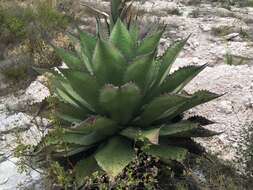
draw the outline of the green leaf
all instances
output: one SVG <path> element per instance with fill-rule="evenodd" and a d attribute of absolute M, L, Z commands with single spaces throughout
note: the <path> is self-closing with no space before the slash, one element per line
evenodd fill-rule
<path fill-rule="evenodd" d="M 160 137 L 160 144 L 164 146 L 175 146 L 180 147 L 186 149 L 191 153 L 199 155 L 204 155 L 202 154 L 206 152 L 204 148 L 199 144 L 195 142 L 192 138 L 188 137 L 189 138 L 181 137 L 174 138 L 172 137 L 169 138 L 165 137 Z"/>
<path fill-rule="evenodd" d="M 188 97 L 179 95 L 172 94 L 168 94 L 159 97 L 155 99 L 149 104 L 144 108 L 144 112 L 141 115 L 141 123 L 143 126 L 151 124 L 152 122 L 161 117 L 162 114 L 166 113 L 171 114 L 175 112 L 178 108 L 180 106 L 188 100 Z"/>
<path fill-rule="evenodd" d="M 172 74 L 168 76 L 162 84 L 160 89 L 161 93 L 168 93 L 172 92 L 175 93 L 179 93 L 189 82 L 203 70 L 206 66 L 207 65 L 202 65 L 204 66 L 189 66 L 182 68 L 178 70 Z"/>
<path fill-rule="evenodd" d="M 150 143 L 154 144 L 158 144 L 159 138 L 159 134 L 160 128 L 151 129 L 147 130 L 144 130 L 132 127 L 130 127 L 125 129 L 120 132 L 121 135 L 133 140 L 140 140 L 147 139 Z"/>
<path fill-rule="evenodd" d="M 80 38 L 80 42 L 82 50 L 84 53 L 88 58 L 91 63 L 92 59 L 92 58 L 94 51 L 97 41 L 97 39 L 93 36 L 87 33 L 80 30 L 79 29 Z M 89 67 L 91 67 L 91 65 L 86 65 Z"/>
<path fill-rule="evenodd" d="M 55 51 L 56 53 L 63 61 L 68 67 L 68 68 L 76 70 L 85 70 L 85 66 L 82 62 L 79 57 L 71 53 L 66 51 L 62 48 L 55 48 Z"/>
<path fill-rule="evenodd" d="M 183 132 L 175 136 L 180 137 L 211 137 L 222 134 L 224 132 L 218 132 L 207 129 L 203 127 L 198 126 L 197 128 L 194 128 L 191 130 Z"/>
<path fill-rule="evenodd" d="M 134 24 L 130 25 L 130 29 L 129 32 L 133 42 L 137 43 L 139 39 L 139 33 L 140 35 L 139 27 L 136 23 L 132 23 Z"/>
<path fill-rule="evenodd" d="M 64 149 L 59 150 L 55 147 L 57 146 L 51 146 L 53 151 L 52 154 L 53 157 L 56 158 L 60 159 L 70 157 L 74 155 L 82 152 L 87 151 L 95 146 L 87 146 L 73 145 L 69 145 L 64 147 L 62 148 Z M 45 151 L 46 149 L 47 148 L 49 147 L 45 147 Z"/>
<path fill-rule="evenodd" d="M 126 61 L 123 56 L 117 48 L 116 48 L 110 43 L 100 40 L 98 40 L 95 50 L 93 60 L 94 70 L 97 78 L 100 83 L 103 84 L 110 83 L 116 85 L 121 85 L 122 83 L 123 75 L 127 65 Z"/>
<path fill-rule="evenodd" d="M 74 172 L 75 176 L 75 180 L 79 186 L 83 185 L 84 182 L 86 177 L 91 177 L 92 174 L 98 171 L 100 171 L 100 169 L 94 157 L 92 156 L 89 157 L 84 159 L 80 161 L 75 165 Z"/>
<path fill-rule="evenodd" d="M 77 144 L 87 146 L 87 145 L 91 145 L 101 141 L 113 135 L 118 131 L 120 130 L 120 129 L 115 122 L 106 118 L 98 118 L 92 122 L 89 127 L 89 122 L 88 124 L 88 131 L 89 131 L 91 131 L 90 133 L 83 135 L 79 129 L 79 133 L 74 132 L 76 131 L 66 130 L 62 138 L 65 143 Z M 87 132 L 87 130 L 84 129 L 84 133 Z"/>
<path fill-rule="evenodd" d="M 187 150 L 183 148 L 171 146 L 157 145 L 152 145 L 144 149 L 144 152 L 152 156 L 158 157 L 161 160 L 166 163 L 170 163 L 170 161 L 176 161 L 180 162 L 184 160 L 185 159 L 187 154 Z"/>
<path fill-rule="evenodd" d="M 131 83 L 127 84 L 124 84 L 126 85 L 119 87 L 115 87 L 111 85 L 107 85 L 101 90 L 100 97 L 100 103 L 104 110 L 109 114 L 112 119 L 122 124 L 126 124 L 132 117 L 136 109 L 139 105 L 141 97 L 141 94 L 139 89 L 135 84 Z"/>
<path fill-rule="evenodd" d="M 181 51 L 185 45 L 190 36 L 186 38 L 186 39 L 176 43 L 168 49 L 162 58 L 161 65 L 159 71 L 159 73 L 157 77 L 157 84 L 160 85 L 161 85 L 169 73 L 172 66 L 172 65 Z"/>
<path fill-rule="evenodd" d="M 154 53 L 151 53 L 144 56 L 141 56 L 139 57 L 135 60 L 133 62 L 127 69 L 124 80 L 126 82 L 133 82 L 137 84 L 142 90 L 146 90 L 146 89 L 149 85 L 151 73 L 151 69 L 153 62 L 154 57 Z"/>
<path fill-rule="evenodd" d="M 126 27 L 119 18 L 116 24 L 115 24 L 110 36 L 110 40 L 115 46 L 116 47 L 120 50 L 125 57 L 128 58 L 132 57 L 134 45 L 134 42 L 131 37 Z"/>
<path fill-rule="evenodd" d="M 198 123 L 202 126 L 211 125 L 211 124 L 215 124 L 215 122 L 208 119 L 204 117 L 196 115 L 197 116 L 193 116 L 187 119 L 189 121 L 193 122 Z"/>
<path fill-rule="evenodd" d="M 82 108 L 83 109 L 74 107 L 72 105 L 60 102 L 56 107 L 56 116 L 57 116 L 62 119 L 66 121 L 71 123 L 76 122 L 80 122 L 84 120 L 91 112 L 88 109 L 84 110 L 86 109 Z"/>
<path fill-rule="evenodd" d="M 109 176 L 113 178 L 120 174 L 125 167 L 134 159 L 135 155 L 135 154 L 132 142 L 127 139 L 126 138 L 117 136 L 109 140 L 107 144 L 104 146 L 96 153 L 95 158 L 98 164 Z"/>
<path fill-rule="evenodd" d="M 196 106 L 203 104 L 212 100 L 220 97 L 222 95 L 218 95 L 205 90 L 201 90 L 196 92 L 191 96 L 190 96 L 186 102 L 182 105 L 173 113 L 166 114 L 161 117 L 164 118 L 171 119 L 184 112 Z"/>
<path fill-rule="evenodd" d="M 87 102 L 84 100 L 76 93 L 68 82 L 67 80 L 60 76 L 58 76 L 53 79 L 52 78 L 52 83 L 55 89 L 54 88 L 55 93 L 59 99 L 66 103 L 67 103 L 79 109 L 88 109 L 92 111 Z"/>
<path fill-rule="evenodd" d="M 153 35 L 149 36 L 148 36 L 145 38 L 144 39 L 140 45 L 137 50 L 137 55 L 143 55 L 148 54 L 155 51 L 157 48 L 159 44 L 160 39 L 163 33 L 163 31 L 160 31 Z"/>
<path fill-rule="evenodd" d="M 189 121 L 183 121 L 173 124 L 165 125 L 161 128 L 160 132 L 160 136 L 166 136 L 171 137 L 169 136 L 178 137 L 180 136 L 180 134 L 190 131 L 199 127 L 199 125 L 198 123 L 194 123 Z"/>
<path fill-rule="evenodd" d="M 87 102 L 89 106 L 87 107 L 91 107 L 92 110 L 97 109 L 95 110 L 99 111 L 98 105 L 98 101 L 99 91 L 100 88 L 95 78 L 83 72 L 70 70 L 64 70 L 66 71 L 61 71 L 67 79 L 74 91 L 83 99 Z"/>

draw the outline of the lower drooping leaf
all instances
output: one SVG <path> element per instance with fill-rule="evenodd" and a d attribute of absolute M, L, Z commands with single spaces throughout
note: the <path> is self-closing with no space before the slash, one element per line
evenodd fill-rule
<path fill-rule="evenodd" d="M 211 125 L 215 123 L 215 122 L 208 119 L 204 117 L 200 116 L 193 116 L 189 118 L 186 120 L 193 122 L 198 123 L 202 126 Z"/>
<path fill-rule="evenodd" d="M 159 134 L 160 128 L 151 129 L 147 130 L 139 129 L 132 127 L 128 127 L 130 128 L 125 129 L 120 132 L 120 134 L 130 139 L 136 140 L 140 140 L 147 139 L 150 143 L 154 144 L 158 144 L 159 138 Z"/>
<path fill-rule="evenodd" d="M 173 137 L 211 137 L 219 134 L 221 134 L 201 127 L 199 123 L 196 123 L 188 121 L 182 121 L 177 123 L 163 126 L 160 131 L 160 136 Z"/>
<path fill-rule="evenodd" d="M 144 149 L 145 150 L 143 151 L 149 155 L 160 158 L 162 161 L 166 163 L 170 163 L 170 161 L 176 161 L 180 162 L 184 160 L 185 159 L 187 154 L 187 150 L 183 148 L 173 146 L 157 145 L 152 145 Z"/>
<path fill-rule="evenodd" d="M 178 107 L 174 112 L 168 113 L 163 114 L 160 118 L 165 120 L 169 120 L 172 119 L 182 113 L 196 106 L 203 104 L 212 100 L 220 97 L 221 96 L 214 93 L 208 92 L 210 91 L 201 90 L 196 92 L 192 95 L 188 97 L 188 98 L 182 105 L 178 106 Z"/>
<path fill-rule="evenodd" d="M 177 137 L 211 137 L 222 134 L 224 132 L 218 132 L 207 129 L 203 127 L 200 127 L 200 126 L 196 128 L 191 130 L 192 131 L 186 131 L 182 133 L 177 135 Z"/>
<path fill-rule="evenodd" d="M 83 64 L 79 57 L 73 54 L 68 52 L 61 48 L 55 48 L 55 51 L 57 54 L 64 62 L 68 67 L 68 68 L 76 70 L 86 70 L 84 63 Z"/>
<path fill-rule="evenodd" d="M 160 136 L 176 136 L 181 134 L 182 133 L 186 132 L 191 131 L 199 126 L 199 124 L 197 123 L 195 123 L 187 121 L 180 121 L 182 122 L 178 122 L 174 124 L 165 125 L 161 128 L 160 132 Z"/>
<path fill-rule="evenodd" d="M 173 138 L 164 137 L 160 137 L 160 144 L 164 146 L 175 146 L 180 147 L 186 149 L 191 153 L 195 154 L 200 155 L 204 154 L 206 152 L 204 148 L 199 144 L 194 141 L 193 139 L 189 138 L 185 138 L 177 137 Z"/>
<path fill-rule="evenodd" d="M 76 181 L 78 186 L 84 185 L 83 184 L 86 177 L 89 177 L 94 173 L 98 171 L 100 171 L 100 169 L 94 157 L 92 156 L 90 156 L 80 161 L 75 165 L 74 172 Z"/>
<path fill-rule="evenodd" d="M 92 111 L 90 112 L 94 111 L 88 103 L 74 90 L 69 82 L 63 77 L 59 75 L 56 75 L 52 82 L 55 88 L 55 92 L 56 94 L 63 102 L 68 103 L 77 108 Z"/>
<path fill-rule="evenodd" d="M 131 119 L 133 115 L 136 110 L 137 106 L 139 106 L 140 101 L 141 97 L 141 93 L 138 87 L 132 83 L 130 83 L 120 87 L 120 88 L 109 85 L 105 86 L 101 91 L 100 96 L 100 103 L 104 110 L 109 113 L 110 117 L 121 124 L 125 124 Z"/>
<path fill-rule="evenodd" d="M 93 77 L 88 74 L 77 71 L 65 70 L 66 71 L 62 71 L 67 80 L 71 85 L 71 86 L 75 92 L 77 92 L 93 109 L 98 107 L 98 102 L 99 86 L 97 82 L 94 77 Z"/>
<path fill-rule="evenodd" d="M 118 137 L 111 138 L 104 147 L 100 147 L 102 148 L 96 152 L 95 158 L 98 164 L 109 176 L 114 178 L 115 177 L 120 174 L 125 167 L 134 159 L 135 155 L 135 154 L 132 142 L 127 139 L 126 138 L 117 136 Z"/>
<path fill-rule="evenodd" d="M 87 110 L 80 108 L 73 107 L 72 105 L 60 102 L 56 106 L 56 116 L 57 116 L 61 119 L 68 122 L 73 123 L 78 123 L 86 119 L 86 118 L 90 112 Z"/>
<path fill-rule="evenodd" d="M 113 135 L 118 131 L 120 130 L 120 129 L 114 121 L 104 118 L 99 118 L 94 121 L 95 122 L 88 127 L 91 127 L 87 130 L 91 131 L 91 132 L 87 134 L 85 130 L 85 134 L 80 133 L 76 133 L 75 131 L 68 130 L 67 129 L 63 135 L 63 141 L 66 143 L 70 143 L 74 144 L 85 145 L 85 146 L 94 144 L 107 138 Z"/>
<path fill-rule="evenodd" d="M 54 158 L 58 158 L 65 157 L 63 158 L 70 157 L 81 152 L 87 151 L 88 150 L 94 147 L 92 146 L 88 146 L 72 145 L 73 144 L 66 146 L 61 150 L 58 150 L 54 147 L 52 155 Z"/>
<path fill-rule="evenodd" d="M 149 104 L 146 106 L 144 111 L 141 116 L 141 122 L 144 126 L 149 124 L 156 120 L 157 119 L 163 114 L 166 112 L 172 114 L 174 113 L 176 107 L 177 109 L 180 105 L 188 100 L 188 97 L 178 95 L 174 94 L 168 94 L 159 97 L 155 99 Z"/>

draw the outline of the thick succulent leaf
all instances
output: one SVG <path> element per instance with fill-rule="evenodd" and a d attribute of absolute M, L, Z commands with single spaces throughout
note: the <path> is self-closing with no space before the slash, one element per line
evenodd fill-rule
<path fill-rule="evenodd" d="M 187 149 L 189 152 L 194 154 L 201 155 L 205 153 L 206 152 L 204 148 L 199 144 L 194 141 L 193 139 L 189 138 L 174 138 L 160 137 L 160 144 L 164 146 L 175 146 Z"/>
<path fill-rule="evenodd" d="M 126 61 L 123 56 L 117 48 L 110 43 L 100 40 L 98 40 L 95 50 L 93 60 L 94 70 L 97 78 L 101 84 L 111 83 L 112 84 L 117 85 L 121 85 L 122 83 L 123 75 L 127 65 Z"/>
<path fill-rule="evenodd" d="M 120 129 L 115 122 L 106 118 L 97 118 L 97 119 L 93 121 L 93 122 L 88 130 L 92 130 L 93 131 L 88 134 L 85 134 L 77 133 L 70 130 L 66 130 L 62 138 L 65 143 L 76 144 L 87 146 L 101 141 L 113 135 L 118 131 L 120 130 Z"/>
<path fill-rule="evenodd" d="M 134 47 L 134 42 L 131 37 L 125 25 L 124 25 L 120 19 L 119 18 L 113 29 L 110 36 L 110 40 L 122 53 L 127 58 L 131 58 L 133 53 Z"/>
<path fill-rule="evenodd" d="M 160 132 L 160 136 L 166 136 L 171 137 L 169 136 L 177 137 L 181 135 L 179 134 L 185 134 L 183 133 L 191 131 L 199 127 L 199 125 L 198 123 L 194 123 L 189 121 L 182 121 L 174 124 L 166 125 L 165 125 L 161 128 Z"/>
<path fill-rule="evenodd" d="M 140 33 L 139 28 L 139 26 L 135 23 L 131 25 L 130 28 L 129 32 L 133 42 L 137 43 L 139 38 Z"/>
<path fill-rule="evenodd" d="M 54 88 L 55 93 L 59 99 L 66 103 L 67 103 L 79 109 L 88 109 L 92 111 L 92 110 L 86 101 L 76 93 L 68 82 L 67 80 L 60 76 L 55 77 L 57 78 L 52 79 L 52 83 L 55 89 Z"/>
<path fill-rule="evenodd" d="M 143 126 L 151 124 L 152 122 L 161 117 L 161 115 L 165 114 L 172 114 L 180 107 L 189 99 L 188 97 L 174 94 L 166 94 L 155 99 L 149 104 L 144 108 L 144 112 L 141 114 L 141 118 L 140 119 Z"/>
<path fill-rule="evenodd" d="M 159 140 L 159 134 L 160 128 L 151 129 L 147 130 L 144 130 L 132 127 L 130 127 L 125 129 L 120 132 L 121 135 L 133 140 L 143 140 L 147 139 L 150 143 L 154 144 L 158 144 Z"/>
<path fill-rule="evenodd" d="M 52 146 L 53 150 L 52 155 L 54 158 L 65 158 L 70 157 L 77 154 L 82 152 L 87 151 L 95 146 L 88 146 L 72 145 L 67 145 L 69 146 L 65 146 L 61 149 L 60 150 L 55 147 L 57 146 Z M 49 147 L 45 147 L 45 151 L 46 149 L 47 148 Z"/>
<path fill-rule="evenodd" d="M 172 74 L 168 76 L 162 84 L 160 88 L 160 92 L 163 93 L 171 93 L 171 92 L 175 93 L 179 93 L 189 82 L 203 70 L 206 66 L 207 65 L 202 65 L 204 66 L 189 66 L 182 68 L 178 70 Z"/>
<path fill-rule="evenodd" d="M 56 53 L 63 61 L 68 67 L 68 68 L 76 70 L 81 70 L 85 71 L 86 69 L 85 65 L 77 55 L 75 55 L 72 53 L 66 51 L 62 48 L 55 48 L 55 51 Z"/>
<path fill-rule="evenodd" d="M 109 176 L 114 178 L 115 177 L 120 174 L 125 167 L 134 159 L 135 155 L 133 145 L 131 141 L 123 137 L 118 136 L 109 140 L 108 143 L 99 150 L 97 152 L 95 156 L 95 158 L 98 164 Z"/>
<path fill-rule="evenodd" d="M 91 113 L 88 109 L 80 108 L 73 107 L 72 105 L 60 102 L 56 107 L 56 116 L 57 116 L 62 119 L 68 122 L 73 123 L 77 123 L 82 121 L 87 118 L 87 116 Z"/>
<path fill-rule="evenodd" d="M 80 108 L 79 104 L 77 103 L 73 97 L 72 97 L 67 93 L 61 89 L 60 88 L 56 88 L 55 91 L 55 93 L 60 100 L 73 106 L 77 108 Z"/>
<path fill-rule="evenodd" d="M 170 161 L 176 161 L 180 162 L 184 160 L 185 159 L 187 154 L 187 150 L 183 148 L 173 146 L 157 145 L 152 145 L 144 149 L 144 152 L 152 156 L 160 158 L 160 160 L 161 160 L 166 163 L 170 163 Z"/>
<path fill-rule="evenodd" d="M 141 56 L 139 57 L 135 60 L 133 62 L 127 69 L 124 79 L 125 82 L 133 82 L 137 84 L 142 90 L 145 90 L 148 86 L 150 81 L 149 79 L 151 75 L 151 69 L 153 62 L 154 57 L 154 53 L 151 53 L 144 56 Z"/>
<path fill-rule="evenodd" d="M 80 38 L 81 52 L 80 56 L 82 60 L 85 65 L 87 70 L 89 71 L 89 73 L 93 74 L 92 58 L 96 44 L 97 40 L 94 36 L 92 36 L 89 34 L 80 30 L 79 29 Z"/>
<path fill-rule="evenodd" d="M 94 108 L 92 109 L 97 109 L 97 111 L 99 111 L 98 106 L 98 102 L 99 90 L 100 88 L 95 78 L 92 76 L 83 72 L 67 70 L 63 71 L 62 72 L 67 79 L 74 91 L 91 106 L 88 106 Z"/>
<path fill-rule="evenodd" d="M 97 163 L 94 157 L 92 156 L 90 156 L 80 161 L 76 164 L 74 168 L 75 180 L 78 186 L 84 185 L 83 184 L 84 182 L 86 177 L 91 177 L 92 174 L 96 172 L 100 171 L 100 168 Z"/>
<path fill-rule="evenodd" d="M 109 114 L 112 119 L 122 124 L 126 124 L 129 121 L 139 105 L 141 98 L 141 93 L 139 89 L 135 84 L 131 83 L 127 84 L 124 84 L 126 85 L 119 87 L 115 87 L 111 85 L 107 85 L 101 90 L 100 97 L 100 103 L 103 109 Z"/>
<path fill-rule="evenodd" d="M 80 30 L 79 31 L 80 37 L 80 41 L 81 47 L 85 54 L 88 58 L 91 62 L 92 60 L 92 56 L 96 45 L 97 39 L 93 36 L 87 33 Z"/>
<path fill-rule="evenodd" d="M 137 55 L 144 55 L 155 51 L 157 48 L 159 44 L 160 39 L 163 33 L 163 31 L 160 31 L 155 34 L 150 36 L 148 36 L 145 38 L 143 40 L 137 50 Z"/>
<path fill-rule="evenodd" d="M 173 113 L 165 114 L 160 118 L 163 118 L 170 119 L 175 117 L 180 114 L 196 106 L 203 104 L 219 97 L 221 96 L 214 93 L 204 90 L 203 90 L 195 92 L 183 105 L 182 105 Z"/>
<path fill-rule="evenodd" d="M 218 132 L 207 129 L 203 127 L 198 126 L 197 128 L 193 128 L 192 130 L 182 132 L 174 136 L 177 137 L 211 137 L 222 134 L 224 132 Z"/>
<path fill-rule="evenodd" d="M 82 61 L 85 65 L 88 72 L 92 75 L 94 75 L 92 64 L 90 60 L 84 52 L 84 50 L 81 50 L 80 55 Z"/>
<path fill-rule="evenodd" d="M 187 121 L 182 121 L 174 124 L 166 125 L 165 125 L 161 128 L 160 132 L 160 136 L 173 137 L 209 137 L 217 135 L 221 134 L 220 133 L 214 132 L 200 126 L 200 124 L 195 122 Z"/>
<path fill-rule="evenodd" d="M 215 122 L 208 119 L 204 117 L 200 116 L 193 116 L 189 118 L 186 120 L 193 122 L 198 123 L 202 126 L 210 125 L 215 123 Z"/>
<path fill-rule="evenodd" d="M 172 65 L 181 51 L 185 45 L 189 37 L 186 39 L 176 43 L 169 48 L 168 49 L 162 58 L 161 65 L 159 71 L 159 73 L 157 77 L 157 84 L 161 85 L 169 73 L 172 66 Z"/>
<path fill-rule="evenodd" d="M 90 116 L 89 118 L 81 122 L 76 124 L 72 127 L 70 128 L 66 128 L 65 131 L 69 133 L 75 134 L 86 135 L 92 133 L 94 130 L 94 124 L 96 121 L 98 117 L 94 116 Z"/>

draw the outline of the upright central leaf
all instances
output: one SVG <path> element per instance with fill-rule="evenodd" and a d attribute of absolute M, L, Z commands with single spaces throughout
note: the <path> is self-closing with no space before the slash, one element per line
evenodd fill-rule
<path fill-rule="evenodd" d="M 101 90 L 100 98 L 100 102 L 103 107 L 109 114 L 114 120 L 122 124 L 125 124 L 132 118 L 133 114 L 140 102 L 141 97 L 139 88 L 136 85 L 132 84 L 127 84 L 119 88 L 112 86 L 105 86 L 105 88 Z"/>
<path fill-rule="evenodd" d="M 112 31 L 112 32 L 110 36 L 110 41 L 123 53 L 126 58 L 131 58 L 134 50 L 134 43 L 126 27 L 119 18 L 118 20 Z"/>
<path fill-rule="evenodd" d="M 120 51 L 113 45 L 109 42 L 106 42 L 100 39 L 99 39 L 96 46 L 93 58 L 94 71 L 99 82 L 102 84 L 110 83 L 116 85 L 121 85 L 122 83 L 123 76 L 125 69 L 127 65 L 126 61 Z"/>
<path fill-rule="evenodd" d="M 134 59 L 133 63 L 127 68 L 124 79 L 125 82 L 135 82 L 142 90 L 146 90 L 146 89 L 148 86 L 150 81 L 151 73 L 150 73 L 152 66 L 154 57 L 154 53 L 153 53 L 138 57 L 135 61 Z"/>

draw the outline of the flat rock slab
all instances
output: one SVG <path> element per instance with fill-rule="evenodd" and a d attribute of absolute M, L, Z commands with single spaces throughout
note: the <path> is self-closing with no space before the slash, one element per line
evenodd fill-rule
<path fill-rule="evenodd" d="M 222 159 L 236 162 L 242 155 L 237 153 L 240 143 L 241 145 L 243 131 L 247 130 L 251 122 L 253 122 L 253 67 L 246 65 L 236 66 L 220 65 L 215 67 L 208 67 L 188 85 L 186 89 L 191 92 L 198 90 L 205 89 L 220 94 L 224 94 L 223 96 L 213 101 L 197 107 L 191 110 L 188 114 L 195 115 L 201 115 L 207 117 L 212 120 L 217 122 L 216 124 L 208 126 L 209 129 L 220 132 L 225 132 L 218 136 L 204 140 L 202 138 L 197 140 L 207 148 L 210 152 L 218 155 Z M 237 165 L 238 168 L 242 166 Z"/>
<path fill-rule="evenodd" d="M 0 189 L 3 190 L 15 190 L 19 188 L 19 187 L 23 187 L 25 186 L 30 188 L 30 189 L 34 188 L 34 190 L 43 190 L 41 189 L 41 185 L 38 181 L 40 180 L 40 176 L 38 172 L 32 171 L 29 175 L 21 174 L 18 171 L 18 167 L 17 169 L 16 163 L 18 160 L 14 158 L 11 158 L 6 161 L 2 162 L 0 165 Z"/>

